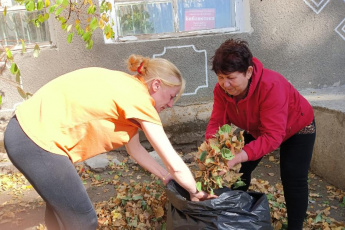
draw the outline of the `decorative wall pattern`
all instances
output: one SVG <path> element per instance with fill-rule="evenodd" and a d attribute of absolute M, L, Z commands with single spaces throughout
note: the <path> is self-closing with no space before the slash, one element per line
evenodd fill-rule
<path fill-rule="evenodd" d="M 317 14 L 319 14 L 323 9 L 329 2 L 331 0 L 323 0 L 319 1 L 311 0 L 304 0 L 305 3 Z"/>
<path fill-rule="evenodd" d="M 335 30 L 343 39 L 344 41 L 345 39 L 345 17 L 340 24 L 335 28 Z"/>
<path fill-rule="evenodd" d="M 153 58 L 159 57 L 167 55 L 168 50 L 176 54 L 180 57 L 185 57 L 178 60 L 174 61 L 174 64 L 179 68 L 179 61 L 183 65 L 189 67 L 188 69 L 192 70 L 192 68 L 196 62 L 204 61 L 204 65 L 203 69 L 198 71 L 199 75 L 195 71 L 191 71 L 188 73 L 183 73 L 184 76 L 188 76 L 187 84 L 186 86 L 185 93 L 181 94 L 184 96 L 192 95 L 196 95 L 199 89 L 204 88 L 208 88 L 208 84 L 207 61 L 207 50 L 199 50 L 193 45 L 185 45 L 183 46 L 172 46 L 164 47 L 163 52 L 158 54 L 153 54 Z M 184 49 L 182 51 L 178 49 Z M 200 75 L 200 71 L 201 73 L 203 75 Z"/>
<path fill-rule="evenodd" d="M 304 0 L 305 3 L 317 14 L 319 14 L 330 1 L 331 0 L 322 0 L 316 1 L 318 0 Z M 335 29 L 335 32 L 339 34 L 342 39 L 345 40 L 345 18 L 344 18 Z M 345 0 L 344 0 L 344 4 L 345 2 Z"/>

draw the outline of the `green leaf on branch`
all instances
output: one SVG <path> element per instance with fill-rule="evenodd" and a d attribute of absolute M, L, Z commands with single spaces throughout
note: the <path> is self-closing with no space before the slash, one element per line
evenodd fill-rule
<path fill-rule="evenodd" d="M 40 48 L 37 43 L 34 48 L 33 56 L 36 58 L 39 56 L 40 50 Z"/>
<path fill-rule="evenodd" d="M 77 31 L 80 27 L 80 20 L 76 19 L 78 20 L 75 20 L 75 27 Z"/>
<path fill-rule="evenodd" d="M 70 43 L 72 42 L 72 39 L 74 34 L 73 33 L 69 33 L 67 37 L 67 42 Z"/>
<path fill-rule="evenodd" d="M 16 75 L 16 82 L 19 84 L 21 84 L 21 75 L 19 69 Z"/>
<path fill-rule="evenodd" d="M 20 3 L 18 4 L 23 5 L 25 3 L 26 3 L 27 0 L 15 0 L 15 2 Z"/>
<path fill-rule="evenodd" d="M 84 33 L 82 37 L 82 39 L 86 42 L 88 42 L 91 38 L 92 34 L 89 30 L 88 32 Z"/>
<path fill-rule="evenodd" d="M 110 24 L 107 24 L 104 28 L 104 36 L 105 34 L 107 39 L 113 38 L 115 33 L 114 32 Z"/>
<path fill-rule="evenodd" d="M 94 40 L 90 39 L 87 44 L 86 47 L 88 49 L 92 49 L 93 45 L 93 41 Z"/>
<path fill-rule="evenodd" d="M 30 0 L 26 1 L 26 2 L 25 6 L 26 10 L 30 12 L 35 10 L 35 1 L 33 0 Z"/>
<path fill-rule="evenodd" d="M 13 75 L 17 74 L 18 70 L 19 70 L 17 64 L 16 63 L 12 63 L 10 70 Z"/>
<path fill-rule="evenodd" d="M 65 8 L 60 8 L 56 10 L 55 13 L 56 16 L 60 15 L 61 13 L 64 9 Z"/>
<path fill-rule="evenodd" d="M 6 16 L 7 12 L 7 7 L 6 5 L 3 11 L 3 15 Z"/>
<path fill-rule="evenodd" d="M 50 0 L 45 0 L 45 6 L 46 8 L 50 6 Z"/>
<path fill-rule="evenodd" d="M 41 24 L 40 23 L 39 19 L 35 19 L 37 20 L 34 20 L 34 25 L 38 28 L 39 28 Z"/>
<path fill-rule="evenodd" d="M 90 25 L 89 25 L 91 30 L 94 31 L 98 26 L 98 22 L 96 17 L 93 17 L 90 23 Z"/>
<path fill-rule="evenodd" d="M 4 49 L 6 50 L 7 59 L 11 61 L 13 60 L 13 56 L 11 50 L 8 48 Z"/>
<path fill-rule="evenodd" d="M 78 35 L 83 36 L 84 32 L 82 28 L 81 30 L 80 23 L 80 22 L 81 21 L 77 20 L 75 22 L 75 28 L 77 32 Z"/>
<path fill-rule="evenodd" d="M 100 6 L 100 13 L 103 13 L 108 11 L 112 9 L 112 6 L 110 2 L 107 2 L 103 0 Z"/>
<path fill-rule="evenodd" d="M 54 12 L 57 6 L 58 5 L 54 5 L 50 7 L 49 10 L 49 14 Z"/>
<path fill-rule="evenodd" d="M 96 10 L 96 6 L 94 5 L 90 5 L 88 9 L 87 8 L 87 13 L 90 14 L 94 14 Z"/>
<path fill-rule="evenodd" d="M 61 29 L 67 31 L 67 24 L 66 23 L 62 23 L 61 25 Z"/>
<path fill-rule="evenodd" d="M 22 88 L 18 87 L 17 86 L 17 90 L 20 95 L 23 99 L 27 99 L 27 96 L 25 92 L 24 92 Z"/>
<path fill-rule="evenodd" d="M 25 43 L 23 39 L 20 39 L 22 44 L 22 53 L 25 53 L 26 49 L 25 48 Z"/>
<path fill-rule="evenodd" d="M 56 17 L 58 21 L 62 24 L 66 23 L 67 21 L 63 16 L 59 16 L 57 17 Z"/>
<path fill-rule="evenodd" d="M 42 10 L 43 8 L 43 0 L 38 0 L 37 3 L 37 10 Z"/>
<path fill-rule="evenodd" d="M 62 6 L 65 7 L 67 7 L 69 5 L 69 1 L 67 0 L 63 0 L 62 2 Z"/>
<path fill-rule="evenodd" d="M 38 17 L 38 21 L 41 23 L 42 23 L 46 20 L 44 16 L 45 15 L 40 14 Z"/>
<path fill-rule="evenodd" d="M 78 29 L 80 30 L 77 30 L 78 35 L 83 36 L 84 34 L 84 30 L 82 29 Z"/>
<path fill-rule="evenodd" d="M 56 0 L 56 5 L 61 5 L 63 1 L 64 0 Z"/>

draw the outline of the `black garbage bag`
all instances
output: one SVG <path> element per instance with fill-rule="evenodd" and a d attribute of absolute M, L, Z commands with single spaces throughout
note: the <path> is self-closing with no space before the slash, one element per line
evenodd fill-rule
<path fill-rule="evenodd" d="M 228 188 L 222 188 L 214 191 L 218 198 L 214 199 L 197 202 L 190 201 L 189 193 L 177 183 L 173 180 L 167 184 L 166 193 L 169 201 L 168 205 L 167 220 L 167 230 L 196 230 L 200 229 L 207 230 L 225 230 L 234 229 L 238 230 L 242 229 L 249 230 L 272 230 L 271 222 L 270 211 L 266 195 L 262 193 L 250 192 L 245 192 L 238 190 L 232 190 Z"/>

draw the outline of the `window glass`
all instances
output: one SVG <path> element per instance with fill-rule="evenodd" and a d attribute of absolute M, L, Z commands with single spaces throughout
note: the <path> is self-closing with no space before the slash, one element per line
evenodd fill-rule
<path fill-rule="evenodd" d="M 236 0 L 134 0 L 119 0 L 114 2 L 114 11 L 115 25 L 114 29 L 116 36 L 116 40 L 126 40 L 126 36 L 133 36 L 137 39 L 148 39 L 148 35 L 152 35 L 152 38 L 157 37 L 163 37 L 176 36 L 180 35 L 184 36 L 202 31 L 206 33 L 210 31 L 214 32 L 221 31 L 234 31 L 239 30 L 239 26 L 235 24 L 240 15 L 236 15 L 236 8 L 240 1 Z"/>
<path fill-rule="evenodd" d="M 143 34 L 155 34 L 160 33 L 173 32 L 173 18 L 172 5 L 171 1 L 144 1 L 146 2 L 123 3 L 115 4 L 116 13 L 117 17 L 118 33 L 119 36 L 123 36 Z"/>
<path fill-rule="evenodd" d="M 20 44 L 22 39 L 28 44 L 36 43 L 49 42 L 50 40 L 50 35 L 49 31 L 48 22 L 46 21 L 38 27 L 35 26 L 32 20 L 36 19 L 40 14 L 44 14 L 44 10 L 31 12 L 26 11 L 24 6 L 18 4 L 13 0 L 1 0 L 0 15 L 0 38 L 2 45 L 13 45 Z M 7 11 L 6 16 L 3 15 L 3 11 L 5 6 L 7 7 Z"/>
<path fill-rule="evenodd" d="M 235 27 L 235 2 L 230 0 L 216 0 L 218 1 L 210 0 L 179 0 L 179 10 L 178 14 L 180 23 L 179 22 L 179 27 L 180 31 L 188 31 L 205 30 L 227 28 L 231 27 Z"/>

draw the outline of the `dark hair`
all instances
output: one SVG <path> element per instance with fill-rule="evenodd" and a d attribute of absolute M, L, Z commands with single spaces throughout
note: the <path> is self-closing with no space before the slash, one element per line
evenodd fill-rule
<path fill-rule="evenodd" d="M 237 39 L 237 40 L 232 39 L 228 39 L 216 50 L 215 54 L 212 58 L 212 70 L 217 74 L 227 74 L 232 73 L 237 71 L 243 73 L 247 71 L 248 67 L 254 65 L 252 60 L 253 56 L 250 50 L 249 51 L 248 43 L 245 41 Z"/>

